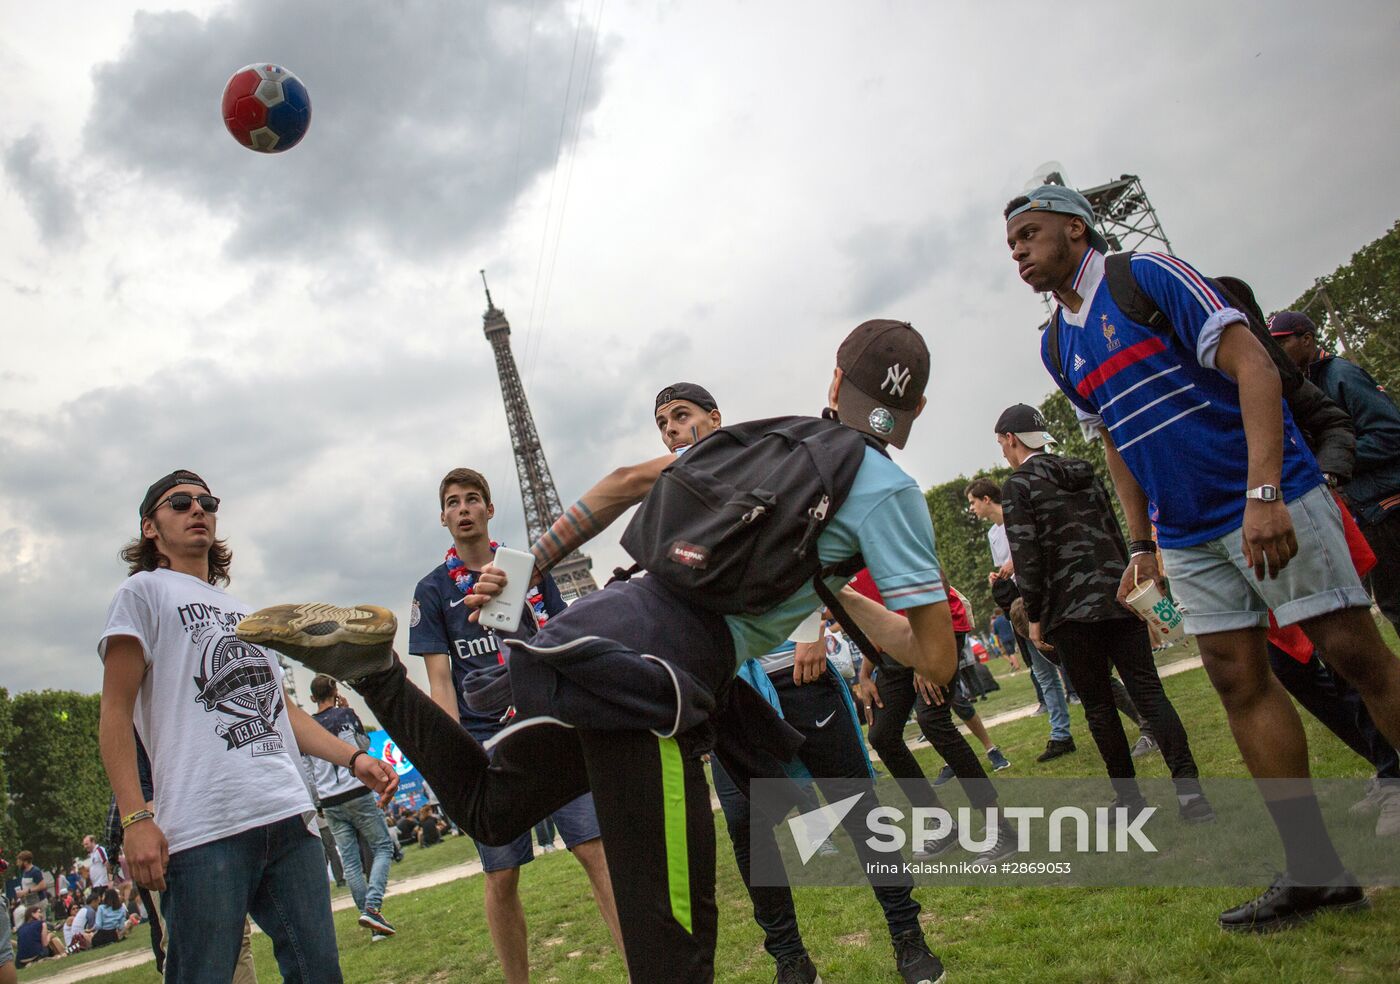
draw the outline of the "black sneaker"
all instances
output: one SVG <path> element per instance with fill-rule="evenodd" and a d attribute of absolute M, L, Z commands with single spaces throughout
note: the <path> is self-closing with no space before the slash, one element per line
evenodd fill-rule
<path fill-rule="evenodd" d="M 941 786 L 952 780 L 956 774 L 953 768 L 949 765 L 944 765 L 931 784 L 936 787 Z"/>
<path fill-rule="evenodd" d="M 1282 874 L 1259 896 L 1220 914 L 1218 922 L 1221 928 L 1228 931 L 1262 933 L 1286 928 L 1306 922 L 1323 911 L 1358 911 L 1370 909 L 1370 902 L 1349 871 L 1344 873 L 1327 886 L 1305 886 L 1294 883 L 1286 873 Z"/>
<path fill-rule="evenodd" d="M 920 929 L 912 929 L 899 934 L 892 939 L 897 969 L 906 984 L 941 984 L 945 981 L 946 973 L 940 959 L 931 952 Z"/>
<path fill-rule="evenodd" d="M 958 836 L 956 824 L 950 824 L 948 831 L 941 836 L 927 841 L 919 848 L 911 852 L 912 857 L 917 860 L 926 860 L 938 857 L 946 853 L 958 844 Z"/>
<path fill-rule="evenodd" d="M 1217 817 L 1213 808 L 1204 795 L 1199 794 L 1190 797 L 1184 802 L 1179 802 L 1178 812 L 1180 820 L 1189 824 L 1201 824 L 1215 821 Z"/>
<path fill-rule="evenodd" d="M 823 984 L 822 979 L 807 953 L 778 959 L 774 984 Z"/>
<path fill-rule="evenodd" d="M 1048 741 L 1044 751 L 1035 760 L 1042 763 L 1076 751 L 1076 747 L 1072 738 L 1064 739 L 1052 739 Z"/>
<path fill-rule="evenodd" d="M 996 829 L 996 838 L 990 846 L 975 857 L 976 863 L 989 864 L 1000 861 L 1018 854 L 1017 837 L 1005 820 L 999 820 Z"/>
<path fill-rule="evenodd" d="M 316 672 L 328 674 L 338 680 L 350 682 L 390 668 L 393 664 L 392 644 L 396 628 L 396 617 L 387 609 L 370 605 L 342 608 L 324 604 L 308 603 L 275 606 L 259 610 L 241 620 L 234 632 L 241 640 L 277 650 L 297 660 Z"/>
<path fill-rule="evenodd" d="M 369 928 L 377 935 L 386 936 L 393 936 L 397 931 L 383 916 L 379 910 L 366 908 L 361 914 L 358 920 L 359 925 Z"/>

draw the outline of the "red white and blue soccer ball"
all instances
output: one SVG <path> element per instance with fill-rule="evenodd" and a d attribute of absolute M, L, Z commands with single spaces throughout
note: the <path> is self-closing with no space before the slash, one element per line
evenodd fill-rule
<path fill-rule="evenodd" d="M 223 92 L 222 113 L 227 130 L 244 146 L 261 153 L 280 153 L 293 147 L 305 136 L 310 124 L 311 108 L 307 89 L 298 77 L 281 66 L 262 63 L 245 66 L 229 79 Z"/>

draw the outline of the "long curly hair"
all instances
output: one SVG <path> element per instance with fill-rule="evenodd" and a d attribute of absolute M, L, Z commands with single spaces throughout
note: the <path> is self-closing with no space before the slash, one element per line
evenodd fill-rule
<path fill-rule="evenodd" d="M 128 576 L 144 571 L 150 571 L 171 566 L 168 558 L 160 553 L 153 539 L 140 535 L 124 545 L 119 555 L 128 566 Z M 232 558 L 232 553 L 225 540 L 218 539 L 210 546 L 208 558 L 209 568 L 207 583 L 229 585 L 230 579 L 229 569 Z"/>

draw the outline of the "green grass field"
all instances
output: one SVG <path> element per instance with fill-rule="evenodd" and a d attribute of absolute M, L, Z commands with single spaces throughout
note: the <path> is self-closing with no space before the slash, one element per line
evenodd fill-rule
<path fill-rule="evenodd" d="M 1400 891 L 1376 891 L 1371 913 L 1321 919 L 1304 928 L 1262 938 L 1226 936 L 1214 926 L 1217 912 L 1248 897 L 1250 889 L 1081 888 L 918 888 L 928 940 L 949 967 L 949 981 L 1123 982 L 1392 982 L 1400 979 Z M 345 980 L 352 984 L 499 981 L 482 909 L 482 879 L 472 878 L 388 899 L 384 908 L 399 930 L 397 938 L 373 945 L 348 911 L 336 915 Z M 530 929 L 534 981 L 618 982 L 624 973 L 593 906 L 582 870 L 563 852 L 541 857 L 522 871 L 522 888 Z M 799 916 L 809 949 L 827 982 L 896 981 L 880 910 L 867 888 L 800 888 L 796 894 Z M 719 982 L 769 982 L 774 973 L 731 858 L 722 822 L 718 822 L 720 935 L 716 963 Z M 1164 683 L 1187 727 L 1204 775 L 1244 777 L 1220 704 L 1199 668 L 1169 678 Z M 992 735 L 1014 764 L 1007 776 L 1067 776 L 1104 774 L 1078 708 L 1071 709 L 1080 751 L 1042 766 L 1032 762 L 1045 743 L 1046 720 L 1035 716 L 996 727 Z M 1305 715 L 1316 775 L 1364 777 L 1370 769 Z M 253 944 L 261 981 L 279 980 L 269 943 L 259 935 Z M 111 984 L 148 984 L 156 978 L 152 966 L 98 978 Z M 1167 774 L 1160 755 L 1138 761 L 1142 775 L 1159 779 Z M 915 753 L 931 776 L 941 763 L 926 745 Z"/>

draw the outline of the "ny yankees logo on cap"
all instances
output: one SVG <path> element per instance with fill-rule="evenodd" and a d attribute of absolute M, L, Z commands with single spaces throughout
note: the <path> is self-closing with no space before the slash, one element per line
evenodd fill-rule
<path fill-rule="evenodd" d="M 898 362 L 888 367 L 884 381 L 880 384 L 880 390 L 884 391 L 888 386 L 893 396 L 902 397 L 910 379 L 911 374 L 909 369 L 902 368 Z"/>

